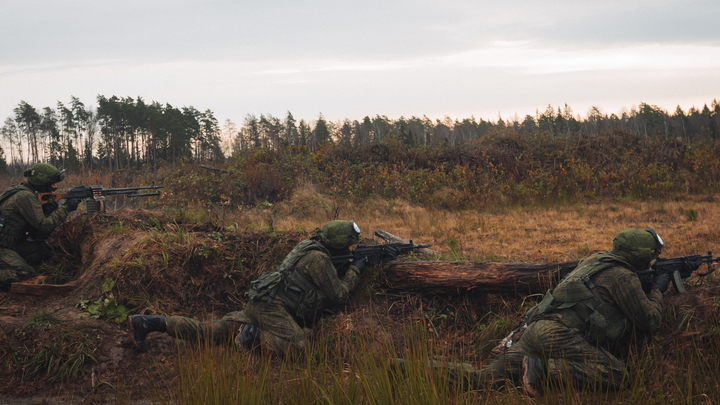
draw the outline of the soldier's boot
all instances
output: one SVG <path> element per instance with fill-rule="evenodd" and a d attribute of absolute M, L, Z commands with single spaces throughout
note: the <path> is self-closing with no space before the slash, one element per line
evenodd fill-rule
<path fill-rule="evenodd" d="M 134 340 L 137 346 L 144 349 L 144 343 L 148 334 L 152 332 L 167 332 L 166 320 L 165 316 L 132 315 L 128 320 L 131 327 L 134 331 Z"/>
<path fill-rule="evenodd" d="M 260 332 L 259 328 L 255 325 L 251 324 L 242 324 L 236 337 L 235 342 L 238 349 L 243 350 L 253 351 L 260 346 Z"/>
<path fill-rule="evenodd" d="M 532 397 L 538 397 L 542 392 L 542 390 L 546 373 L 546 367 L 545 362 L 541 358 L 533 356 L 524 356 L 522 363 L 522 385 L 528 395 Z"/>

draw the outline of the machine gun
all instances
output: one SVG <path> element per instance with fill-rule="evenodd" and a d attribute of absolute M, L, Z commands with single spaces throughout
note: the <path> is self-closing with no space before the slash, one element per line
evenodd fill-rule
<path fill-rule="evenodd" d="M 715 270 L 711 263 L 720 262 L 720 257 L 713 257 L 709 250 L 707 255 L 693 255 L 670 258 L 658 258 L 651 267 L 650 269 L 638 271 L 637 273 L 643 285 L 651 283 L 654 277 L 659 274 L 669 274 L 673 285 L 675 289 L 678 293 L 685 293 L 685 289 L 683 280 L 687 278 L 704 263 L 707 263 L 707 271 L 697 275 L 701 277 L 707 276 Z"/>
<path fill-rule="evenodd" d="M 348 255 L 332 256 L 331 259 L 333 264 L 338 271 L 341 271 L 357 260 L 364 260 L 366 264 L 375 266 L 381 264 L 394 260 L 399 256 L 408 254 L 418 249 L 428 248 L 432 245 L 427 244 L 419 245 L 414 245 L 411 240 L 409 243 L 393 243 L 374 245 L 359 245 Z"/>
<path fill-rule="evenodd" d="M 125 195 L 129 197 L 140 197 L 159 196 L 160 192 L 148 192 L 140 193 L 141 190 L 156 190 L 164 187 L 158 186 L 153 185 L 149 186 L 118 188 L 104 188 L 101 186 L 79 186 L 64 192 L 38 193 L 37 195 L 41 204 L 45 204 L 50 200 L 58 201 L 64 199 L 81 199 L 85 201 L 88 213 L 100 212 L 104 211 L 104 202 L 105 196 L 121 195 Z"/>

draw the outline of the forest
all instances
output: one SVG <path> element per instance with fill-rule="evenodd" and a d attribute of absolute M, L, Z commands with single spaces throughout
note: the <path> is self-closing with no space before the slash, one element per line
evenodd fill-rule
<path fill-rule="evenodd" d="M 55 107 L 36 108 L 24 101 L 20 102 L 0 128 L 4 148 L 0 154 L 0 171 L 9 170 L 13 176 L 33 162 L 46 161 L 69 170 L 81 168 L 105 168 L 112 170 L 131 168 L 156 167 L 162 163 L 202 162 L 221 162 L 230 157 L 251 149 L 280 150 L 293 147 L 315 152 L 329 144 L 351 149 L 397 141 L 404 148 L 454 147 L 471 144 L 488 135 L 560 137 L 571 138 L 597 138 L 619 133 L 668 139 L 680 139 L 688 143 L 714 141 L 720 136 L 720 104 L 716 99 L 700 108 L 692 107 L 686 112 L 679 105 L 672 114 L 656 106 L 643 103 L 617 113 L 608 114 L 593 106 L 583 118 L 568 106 L 548 106 L 533 116 L 502 118 L 492 121 L 473 117 L 461 119 L 446 118 L 433 120 L 425 116 L 393 119 L 383 115 L 330 122 L 320 114 L 314 121 L 296 120 L 289 110 L 284 118 L 266 114 L 247 114 L 240 125 L 227 119 L 222 125 L 209 108 L 203 111 L 192 106 L 178 107 L 154 101 L 148 103 L 141 97 L 136 98 L 98 95 L 95 105 L 87 105 L 73 95 L 68 103 L 58 102 Z"/>

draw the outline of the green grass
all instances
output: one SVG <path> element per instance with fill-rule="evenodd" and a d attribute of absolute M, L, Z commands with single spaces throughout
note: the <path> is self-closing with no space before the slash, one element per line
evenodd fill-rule
<path fill-rule="evenodd" d="M 67 323 L 54 320 L 50 324 L 46 321 L 39 322 L 38 318 L 34 316 L 34 320 L 27 328 L 42 328 L 43 338 L 39 339 L 35 347 L 24 347 L 17 354 L 17 360 L 20 364 L 26 377 L 42 376 L 48 382 L 75 380 L 88 371 L 90 365 L 99 363 L 98 348 L 86 334 Z"/>
<path fill-rule="evenodd" d="M 465 404 L 474 403 L 476 395 L 460 391 L 449 384 L 447 375 L 427 367 L 417 367 L 418 359 L 428 356 L 432 348 L 420 343 L 427 342 L 427 334 L 410 326 L 406 332 L 406 339 L 417 343 L 404 354 L 409 356 L 412 366 L 406 373 L 394 372 L 390 366 L 390 359 L 401 357 L 391 341 L 377 341 L 372 336 L 352 334 L 348 335 L 336 335 L 317 343 L 306 353 L 306 357 L 294 362 L 275 360 L 261 354 L 250 354 L 238 351 L 231 347 L 220 347 L 204 345 L 179 345 L 178 362 L 179 377 L 173 401 L 185 404 L 218 404 L 222 403 L 253 404 L 281 403 L 288 404 L 442 404 L 450 403 Z"/>
<path fill-rule="evenodd" d="M 658 334 L 633 342 L 624 358 L 628 372 L 625 390 L 592 392 L 575 389 L 567 378 L 548 386 L 539 398 L 529 398 L 520 387 L 508 383 L 504 388 L 468 391 L 458 384 L 448 371 L 448 362 L 465 362 L 479 368 L 477 358 L 466 358 L 469 352 L 487 360 L 489 351 L 517 323 L 513 315 L 489 313 L 476 320 L 471 347 L 444 344 L 443 333 L 448 333 L 447 324 L 438 335 L 435 327 L 446 320 L 433 315 L 434 308 L 425 308 L 425 318 L 405 321 L 402 336 L 393 335 L 381 325 L 373 325 L 367 329 L 344 330 L 336 317 L 329 320 L 320 331 L 316 330 L 311 345 L 304 358 L 294 362 L 273 359 L 259 353 L 252 354 L 241 352 L 230 346 L 180 344 L 178 351 L 178 378 L 170 402 L 192 404 L 375 404 L 609 404 L 715 404 L 720 400 L 720 337 L 717 332 L 718 317 L 700 320 L 683 312 L 689 310 L 683 306 L 671 306 L 666 312 L 664 328 Z M 407 361 L 402 372 L 391 366 L 391 359 L 402 358 Z M 710 328 L 700 333 L 689 332 L 700 321 Z"/>

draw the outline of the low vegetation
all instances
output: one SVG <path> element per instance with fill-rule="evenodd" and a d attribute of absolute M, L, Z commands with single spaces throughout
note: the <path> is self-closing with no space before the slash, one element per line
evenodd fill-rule
<path fill-rule="evenodd" d="M 427 359 L 468 363 L 476 367 L 490 359 L 490 352 L 540 297 L 460 293 L 451 297 L 390 289 L 383 284 L 381 269 L 367 271 L 347 307 L 318 321 L 312 339 L 312 349 L 295 364 L 236 351 L 233 346 L 184 345 L 151 338 L 148 351 L 140 354 L 128 346 L 127 325 L 115 322 L 129 313 L 176 314 L 212 319 L 243 306 L 243 293 L 253 278 L 277 264 L 292 247 L 322 223 L 335 218 L 355 219 L 369 239 L 377 228 L 433 246 L 445 260 L 551 262 L 574 260 L 609 248 L 614 234 L 627 227 L 654 227 L 667 242 L 666 257 L 708 252 L 720 248 L 720 233 L 713 219 L 720 217 L 718 185 L 720 165 L 715 143 L 685 144 L 676 140 L 618 136 L 599 139 L 489 137 L 461 149 L 407 150 L 391 143 L 353 153 L 337 146 L 313 152 L 301 149 L 252 150 L 225 164 L 209 167 L 187 164 L 178 168 L 160 167 L 156 172 L 70 173 L 63 187 L 94 183 L 109 187 L 162 183 L 163 196 L 144 199 L 108 198 L 106 215 L 76 215 L 52 236 L 57 255 L 46 271 L 52 283 L 79 282 L 76 292 L 49 306 L 1 294 L 0 367 L 0 396 L 69 396 L 72 403 L 127 403 L 143 397 L 157 403 L 324 403 L 328 404 L 549 403 L 717 403 L 720 399 L 718 363 L 720 359 L 720 283 L 716 275 L 690 279 L 687 295 L 667 294 L 663 328 L 654 336 L 637 336 L 625 356 L 629 372 L 629 389 L 617 392 L 587 393 L 557 386 L 540 398 L 528 398 L 518 387 L 470 393 L 449 382 L 446 370 L 426 367 Z M 388 360 L 400 356 L 409 362 L 405 373 L 393 372 Z M 47 306 L 44 311 L 27 311 L 31 305 Z M 22 179 L 2 179 L 10 185 Z"/>

